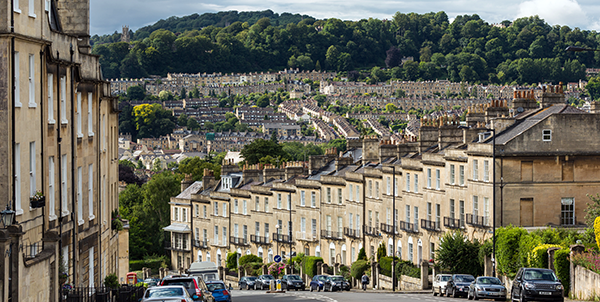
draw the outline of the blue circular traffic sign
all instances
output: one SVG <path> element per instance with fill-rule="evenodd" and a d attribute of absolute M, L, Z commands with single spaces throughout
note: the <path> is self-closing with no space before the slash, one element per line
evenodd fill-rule
<path fill-rule="evenodd" d="M 274 258 L 274 261 L 278 263 L 281 262 L 282 258 L 280 255 L 276 255 Z"/>

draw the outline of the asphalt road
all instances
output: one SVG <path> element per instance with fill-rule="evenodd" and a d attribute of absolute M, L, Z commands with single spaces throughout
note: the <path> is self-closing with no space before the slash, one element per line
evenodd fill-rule
<path fill-rule="evenodd" d="M 256 302 L 260 301 L 295 302 L 307 301 L 342 302 L 356 302 L 379 301 L 409 301 L 430 302 L 469 301 L 465 298 L 437 297 L 430 294 L 402 293 L 380 293 L 356 291 L 344 292 L 323 292 L 297 291 L 273 294 L 262 291 L 232 290 L 232 301 L 237 302 Z"/>

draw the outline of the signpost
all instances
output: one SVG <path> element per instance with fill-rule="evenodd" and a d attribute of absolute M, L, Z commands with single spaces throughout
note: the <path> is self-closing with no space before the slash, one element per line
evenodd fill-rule
<path fill-rule="evenodd" d="M 282 258 L 280 255 L 276 255 L 274 258 L 274 261 L 277 263 L 281 262 Z"/>

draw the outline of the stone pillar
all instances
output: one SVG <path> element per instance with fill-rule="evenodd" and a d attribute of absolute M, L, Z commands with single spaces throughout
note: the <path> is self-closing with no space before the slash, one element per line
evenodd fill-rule
<path fill-rule="evenodd" d="M 429 262 L 425 260 L 424 259 L 421 263 L 421 288 L 422 290 L 429 289 L 429 280 L 428 278 L 429 274 L 428 270 L 429 266 Z"/>
<path fill-rule="evenodd" d="M 487 276 L 493 276 L 493 265 L 491 255 L 486 255 L 484 259 L 484 275 Z M 435 266 L 434 268 L 434 272 L 433 274 L 435 278 Z"/>
<path fill-rule="evenodd" d="M 292 265 L 285 265 L 285 274 L 292 274 Z"/>
<path fill-rule="evenodd" d="M 551 247 L 547 249 L 548 257 L 548 268 L 553 270 L 554 271 L 555 271 L 554 264 L 554 260 L 555 252 L 562 248 L 556 247 Z"/>
<path fill-rule="evenodd" d="M 575 269 L 574 270 L 574 265 L 572 261 L 570 261 L 570 287 L 569 291 L 570 293 L 574 293 L 576 279 L 574 275 Z M 585 247 L 583 245 L 577 244 L 579 245 L 571 245 L 570 248 L 570 257 L 568 258 L 572 259 L 575 254 L 577 254 L 581 253 L 585 251 Z"/>
<path fill-rule="evenodd" d="M 240 267 L 239 266 L 237 271 L 238 273 L 238 280 L 240 280 L 244 275 L 245 277 L 245 269 L 243 269 Z"/>
<path fill-rule="evenodd" d="M 9 250 L 10 254 L 8 258 L 12 263 L 12 269 L 9 273 L 12 275 L 9 275 L 11 284 L 11 293 L 12 301 L 20 301 L 19 294 L 21 286 L 20 282 L 25 280 L 18 278 L 23 254 L 19 247 L 18 247 L 21 237 L 25 234 L 22 230 L 22 225 L 12 225 L 7 228 L 10 235 L 12 239 L 13 246 L 9 246 Z M 26 284 L 23 285 L 26 286 Z"/>
<path fill-rule="evenodd" d="M 370 281 L 372 288 L 375 288 L 376 284 L 377 266 L 377 262 L 371 262 L 371 276 Z"/>
<path fill-rule="evenodd" d="M 218 269 L 219 279 L 224 281 L 225 279 L 225 271 L 223 266 L 219 266 Z"/>
<path fill-rule="evenodd" d="M 321 269 L 321 273 L 319 274 L 326 275 L 328 274 L 328 265 L 324 263 L 322 263 Z"/>
<path fill-rule="evenodd" d="M 262 269 L 262 274 L 268 274 L 268 269 L 267 265 L 263 265 L 261 269 Z"/>
<path fill-rule="evenodd" d="M 59 301 L 59 296 L 60 294 L 58 289 L 62 286 L 59 283 L 59 269 L 60 263 L 59 250 L 60 248 L 58 243 L 60 238 L 57 232 L 53 231 L 49 231 L 44 234 L 43 238 L 44 246 L 44 250 L 50 252 L 54 255 L 55 259 L 54 269 L 50 270 L 49 272 L 50 288 L 50 292 L 49 296 L 51 301 Z"/>
<path fill-rule="evenodd" d="M 381 289 L 380 286 L 379 277 L 381 270 L 380 264 L 378 263 L 377 262 L 375 266 L 376 268 L 376 273 L 374 278 L 373 279 L 375 280 L 375 284 L 374 287 L 380 289 Z"/>
<path fill-rule="evenodd" d="M 334 275 L 339 275 L 340 269 L 340 265 L 339 263 L 335 263 L 334 266 Z"/>
<path fill-rule="evenodd" d="M 12 241 L 6 229 L 0 229 L 0 290 L 0 301 L 8 301 L 9 269 L 9 261 L 7 252 L 9 248 Z"/>

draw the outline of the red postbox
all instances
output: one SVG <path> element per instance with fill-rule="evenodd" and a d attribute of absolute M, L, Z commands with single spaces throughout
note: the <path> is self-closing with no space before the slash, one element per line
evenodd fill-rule
<path fill-rule="evenodd" d="M 127 273 L 127 285 L 135 285 L 137 282 L 137 274 L 134 272 L 129 272 L 131 273 Z"/>

